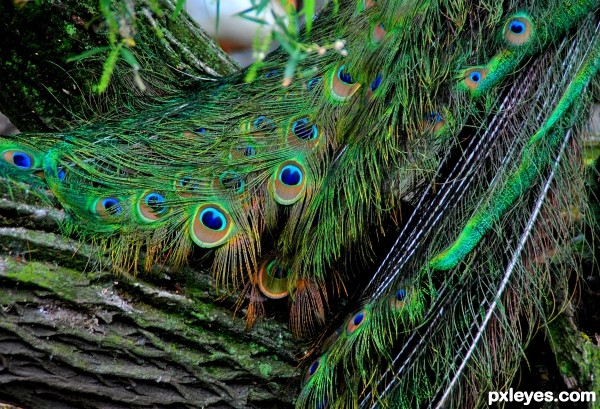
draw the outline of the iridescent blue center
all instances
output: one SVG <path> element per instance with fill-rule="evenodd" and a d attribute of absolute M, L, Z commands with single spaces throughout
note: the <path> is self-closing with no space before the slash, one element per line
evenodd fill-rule
<path fill-rule="evenodd" d="M 309 375 L 313 375 L 319 367 L 320 365 L 320 360 L 317 360 L 313 362 L 309 368 Z"/>
<path fill-rule="evenodd" d="M 406 293 L 405 289 L 400 289 L 398 290 L 397 291 L 395 297 L 397 301 L 404 301 L 405 297 L 406 297 Z"/>
<path fill-rule="evenodd" d="M 253 127 L 255 130 L 266 131 L 272 131 L 276 129 L 276 127 L 274 123 L 270 119 L 263 115 L 259 115 L 253 122 Z"/>
<path fill-rule="evenodd" d="M 338 73 L 338 77 L 340 81 L 346 84 L 350 85 L 354 83 L 353 79 L 349 73 L 347 72 L 346 67 L 347 66 L 343 65 L 339 68 Z"/>
<path fill-rule="evenodd" d="M 474 71 L 469 74 L 469 79 L 475 83 L 479 83 L 481 80 L 481 75 L 479 71 Z"/>
<path fill-rule="evenodd" d="M 426 114 L 423 119 L 431 124 L 435 124 L 443 120 L 440 114 L 436 112 L 432 112 L 428 114 Z"/>
<path fill-rule="evenodd" d="M 167 208 L 164 196 L 158 193 L 149 193 L 145 198 L 145 202 L 147 206 L 151 209 L 153 213 L 157 214 L 161 214 L 165 212 Z"/>
<path fill-rule="evenodd" d="M 321 81 L 321 77 L 314 77 L 308 81 L 306 86 L 308 91 L 312 91 Z"/>
<path fill-rule="evenodd" d="M 117 199 L 110 197 L 102 199 L 101 204 L 105 211 L 106 211 L 110 214 L 114 215 L 119 214 L 123 211 Z"/>
<path fill-rule="evenodd" d="M 285 165 L 280 172 L 279 178 L 282 183 L 289 186 L 295 186 L 300 184 L 302 180 L 302 172 L 298 166 L 292 165 Z"/>
<path fill-rule="evenodd" d="M 354 326 L 357 326 L 361 324 L 364 319 L 365 315 L 366 314 L 362 311 L 361 311 L 354 316 L 352 322 Z"/>
<path fill-rule="evenodd" d="M 275 69 L 270 71 L 269 71 L 263 76 L 266 78 L 272 78 L 278 75 L 279 71 L 280 70 Z"/>
<path fill-rule="evenodd" d="M 304 118 L 294 122 L 292 125 L 292 130 L 295 136 L 299 137 L 300 139 L 307 140 L 311 140 L 315 139 L 318 135 L 318 129 L 316 125 L 308 122 L 308 118 Z"/>
<path fill-rule="evenodd" d="M 509 30 L 513 33 L 519 35 L 523 34 L 526 30 L 526 26 L 525 25 L 522 21 L 516 20 L 512 20 L 509 24 Z"/>
<path fill-rule="evenodd" d="M 215 208 L 208 207 L 201 212 L 199 217 L 203 225 L 211 230 L 220 231 L 224 229 L 226 225 L 226 219 L 224 214 L 220 211 Z"/>
<path fill-rule="evenodd" d="M 383 79 L 383 78 L 382 74 L 377 74 L 376 78 L 373 81 L 370 86 L 371 91 L 374 91 L 380 86 Z"/>
<path fill-rule="evenodd" d="M 15 152 L 12 157 L 13 162 L 15 166 L 21 169 L 30 169 L 32 166 L 32 161 L 30 156 L 24 153 L 20 152 Z"/>
<path fill-rule="evenodd" d="M 247 146 L 243 148 L 243 155 L 249 157 L 251 157 L 255 155 L 256 153 L 256 148 L 252 146 Z"/>

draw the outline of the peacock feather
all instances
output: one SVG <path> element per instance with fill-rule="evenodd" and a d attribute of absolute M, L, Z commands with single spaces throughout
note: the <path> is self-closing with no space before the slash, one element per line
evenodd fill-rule
<path fill-rule="evenodd" d="M 353 279 L 365 282 L 355 308 L 340 327 L 313 348 L 315 356 L 306 369 L 305 384 L 297 403 L 298 408 L 409 407 L 470 407 L 481 402 L 484 391 L 502 388 L 513 374 L 522 346 L 567 296 L 568 274 L 548 267 L 545 256 L 564 248 L 574 224 L 570 206 L 586 207 L 579 157 L 582 123 L 599 82 L 600 40 L 597 0 L 487 1 L 342 0 L 322 10 L 301 39 L 310 45 L 289 74 L 289 50 L 282 46 L 256 65 L 232 75 L 201 80 L 191 89 L 160 97 L 120 115 L 60 133 L 11 135 L 0 138 L 0 175 L 51 192 L 69 215 L 66 228 L 106 249 L 118 271 L 150 270 L 154 264 L 181 266 L 198 247 L 210 263 L 217 287 L 249 299 L 248 325 L 262 315 L 264 298 L 290 298 L 290 329 L 297 335 L 314 333 L 325 321 L 327 303 Z M 373 256 L 372 244 L 396 222 L 402 230 L 378 270 L 367 263 Z M 359 274 L 343 273 L 344 254 L 357 254 Z M 414 209 L 407 220 L 398 221 L 402 201 Z"/>

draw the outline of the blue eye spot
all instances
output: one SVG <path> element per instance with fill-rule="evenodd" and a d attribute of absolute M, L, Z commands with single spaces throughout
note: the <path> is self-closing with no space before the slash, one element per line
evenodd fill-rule
<path fill-rule="evenodd" d="M 435 124 L 443 120 L 442 116 L 438 113 L 436 112 L 432 112 L 428 114 L 426 114 L 423 119 L 431 124 Z"/>
<path fill-rule="evenodd" d="M 274 123 L 270 119 L 263 115 L 259 115 L 253 122 L 253 126 L 254 130 L 267 131 L 272 131 L 276 129 L 276 127 Z"/>
<path fill-rule="evenodd" d="M 309 375 L 313 375 L 319 367 L 320 365 L 320 359 L 318 359 L 313 362 L 309 368 Z"/>
<path fill-rule="evenodd" d="M 105 210 L 110 214 L 114 215 L 119 214 L 123 211 L 120 205 L 118 200 L 114 198 L 105 198 L 101 200 L 101 204 L 104 210 Z"/>
<path fill-rule="evenodd" d="M 377 74 L 376 78 L 373 81 L 370 86 L 371 91 L 375 92 L 374 91 L 380 86 L 383 79 L 383 77 L 381 74 Z"/>
<path fill-rule="evenodd" d="M 340 81 L 346 84 L 354 84 L 353 78 L 351 76 L 346 70 L 346 65 L 342 65 L 339 69 L 337 74 Z"/>
<path fill-rule="evenodd" d="M 524 23 L 518 20 L 511 20 L 509 24 L 509 30 L 513 33 L 518 35 L 522 34 L 526 31 L 526 27 Z"/>
<path fill-rule="evenodd" d="M 247 147 L 243 148 L 243 152 L 244 156 L 251 157 L 255 156 L 256 152 L 256 148 L 255 148 L 251 146 L 245 146 Z"/>
<path fill-rule="evenodd" d="M 318 135 L 318 129 L 316 125 L 309 123 L 307 118 L 303 118 L 294 122 L 292 125 L 292 131 L 294 135 L 304 140 L 311 140 L 315 139 Z"/>
<path fill-rule="evenodd" d="M 475 83 L 479 83 L 481 80 L 481 75 L 478 71 L 474 71 L 469 74 L 469 79 Z"/>
<path fill-rule="evenodd" d="M 295 186 L 300 184 L 302 180 L 303 176 L 302 177 L 302 172 L 297 166 L 293 165 L 286 165 L 280 172 L 279 178 L 283 184 L 290 186 Z"/>
<path fill-rule="evenodd" d="M 59 180 L 59 181 L 63 181 L 65 179 L 66 175 L 66 173 L 63 168 L 58 168 L 57 172 L 57 176 Z"/>
<path fill-rule="evenodd" d="M 398 290 L 397 291 L 395 297 L 397 301 L 404 301 L 404 300 L 406 297 L 406 293 L 405 289 L 400 289 Z"/>
<path fill-rule="evenodd" d="M 167 208 L 164 196 L 158 193 L 151 193 L 146 196 L 145 201 L 146 205 L 156 214 L 161 214 L 165 212 Z"/>
<path fill-rule="evenodd" d="M 360 325 L 363 320 L 365 316 L 364 312 L 362 311 L 361 311 L 354 316 L 352 322 L 354 326 L 356 326 Z"/>
<path fill-rule="evenodd" d="M 306 86 L 308 91 L 312 91 L 321 81 L 321 77 L 314 77 L 308 81 Z"/>
<path fill-rule="evenodd" d="M 182 188 L 188 188 L 189 185 L 191 181 L 191 176 L 183 176 L 179 181 L 179 186 Z"/>
<path fill-rule="evenodd" d="M 245 182 L 242 177 L 238 174 L 234 172 L 226 172 L 221 175 L 220 179 L 221 183 L 224 188 L 233 190 L 237 193 L 241 193 L 244 189 L 245 186 Z"/>
<path fill-rule="evenodd" d="M 15 152 L 17 153 L 14 153 L 12 158 L 15 166 L 21 169 L 30 169 L 32 166 L 32 160 L 30 156 L 24 153 L 20 152 Z"/>
<path fill-rule="evenodd" d="M 279 74 L 279 70 L 275 69 L 270 71 L 269 71 L 266 73 L 265 73 L 264 77 L 268 79 L 268 78 L 272 78 L 278 75 Z"/>
<path fill-rule="evenodd" d="M 201 127 L 194 129 L 194 132 L 200 135 L 205 135 L 207 131 L 206 128 Z"/>
<path fill-rule="evenodd" d="M 220 231 L 224 229 L 227 222 L 224 214 L 220 211 L 212 207 L 208 207 L 202 211 L 199 217 L 203 225 L 211 230 Z"/>
<path fill-rule="evenodd" d="M 328 404 L 328 400 L 326 399 L 324 399 L 324 400 L 320 402 L 316 405 L 316 409 L 326 409 Z"/>

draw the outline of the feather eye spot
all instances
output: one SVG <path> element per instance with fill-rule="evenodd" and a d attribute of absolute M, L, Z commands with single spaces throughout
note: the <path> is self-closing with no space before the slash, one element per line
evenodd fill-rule
<path fill-rule="evenodd" d="M 292 131 L 294 135 L 303 140 L 307 141 L 316 139 L 318 135 L 318 129 L 316 125 L 309 122 L 308 118 L 303 118 L 296 121 L 292 124 Z"/>
<path fill-rule="evenodd" d="M 194 130 L 195 133 L 201 136 L 202 136 L 206 135 L 207 131 L 206 128 L 202 127 L 199 127 Z"/>
<path fill-rule="evenodd" d="M 306 173 L 302 165 L 296 161 L 286 161 L 280 165 L 274 175 L 274 178 L 269 185 L 273 192 L 274 198 L 279 204 L 286 205 L 292 204 L 299 200 L 305 192 L 306 184 Z"/>
<path fill-rule="evenodd" d="M 196 180 L 190 175 L 183 175 L 175 180 L 175 189 L 180 196 L 187 197 L 191 197 L 195 193 L 199 193 L 200 187 L 200 183 Z"/>
<path fill-rule="evenodd" d="M 33 168 L 35 162 L 33 157 L 29 154 L 25 152 L 17 150 L 8 150 L 2 153 L 2 157 L 4 161 L 12 165 L 21 170 L 29 170 Z"/>
<path fill-rule="evenodd" d="M 306 87 L 307 91 L 311 92 L 312 91 L 316 88 L 321 81 L 322 80 L 321 77 L 313 77 L 315 78 L 311 78 L 306 84 Z"/>
<path fill-rule="evenodd" d="M 358 89 L 361 85 L 358 83 L 356 83 L 354 79 L 347 69 L 346 65 L 342 64 L 335 72 L 331 79 L 331 95 L 334 100 L 340 101 L 344 101 L 351 97 Z"/>
<path fill-rule="evenodd" d="M 525 16 L 521 16 L 511 17 L 507 22 L 505 27 L 504 36 L 505 40 L 510 44 L 515 46 L 519 46 L 529 42 L 531 38 L 533 33 L 531 21 Z"/>
<path fill-rule="evenodd" d="M 158 193 L 152 193 L 147 195 L 144 201 L 147 206 L 152 209 L 153 212 L 157 214 L 161 214 L 165 212 L 167 208 L 166 203 L 165 197 Z"/>
<path fill-rule="evenodd" d="M 112 197 L 106 197 L 104 198 L 97 199 L 95 203 L 92 207 L 92 212 L 101 218 L 106 220 L 121 214 L 123 210 L 119 199 Z"/>
<path fill-rule="evenodd" d="M 373 92 L 377 90 L 381 84 L 383 79 L 382 73 L 381 75 L 379 72 L 371 84 L 370 86 L 370 90 Z"/>
<path fill-rule="evenodd" d="M 317 360 L 313 362 L 309 368 L 308 372 L 310 376 L 311 375 L 315 375 L 314 374 L 320 365 L 320 360 Z"/>
<path fill-rule="evenodd" d="M 401 302 L 405 300 L 406 296 L 406 290 L 404 289 L 400 289 L 396 291 L 395 297 L 396 301 L 400 301 Z"/>
<path fill-rule="evenodd" d="M 301 169 L 294 165 L 288 165 L 284 167 L 280 172 L 279 179 L 282 183 L 288 186 L 296 186 L 301 183 L 303 178 Z"/>
<path fill-rule="evenodd" d="M 192 240 L 201 247 L 208 248 L 216 247 L 224 243 L 230 238 L 233 233 L 233 223 L 229 214 L 220 206 L 216 204 L 204 204 L 197 208 L 191 221 L 190 231 Z"/>
<path fill-rule="evenodd" d="M 437 112 L 434 111 L 425 115 L 424 115 L 422 123 L 422 130 L 430 130 L 435 132 L 440 130 L 445 124 L 444 118 Z"/>
<path fill-rule="evenodd" d="M 168 209 L 165 196 L 157 192 L 150 191 L 142 194 L 137 203 L 137 213 L 142 221 L 150 223 L 160 219 L 161 217 L 165 215 Z"/>
<path fill-rule="evenodd" d="M 362 310 L 358 312 L 350 319 L 347 328 L 348 333 L 351 334 L 355 332 L 365 321 L 367 314 L 366 310 Z"/>
<path fill-rule="evenodd" d="M 18 152 L 13 154 L 13 161 L 15 165 L 16 166 L 22 169 L 27 169 L 31 168 L 33 162 L 32 158 L 28 155 L 24 153 L 20 152 Z"/>
<path fill-rule="evenodd" d="M 122 212 L 122 208 L 120 207 L 119 202 L 117 199 L 113 198 L 105 198 L 100 201 L 103 210 L 111 214 L 118 214 Z"/>
<path fill-rule="evenodd" d="M 233 146 L 230 152 L 230 158 L 232 159 L 236 158 L 237 159 L 251 158 L 257 155 L 257 148 L 253 144 L 249 143 L 241 143 Z"/>
<path fill-rule="evenodd" d="M 523 34 L 525 31 L 525 24 L 517 20 L 514 20 L 509 23 L 509 29 L 512 33 L 517 34 Z"/>
<path fill-rule="evenodd" d="M 201 212 L 199 217 L 203 225 L 209 229 L 216 231 L 221 231 L 225 228 L 226 224 L 226 220 L 224 214 L 215 208 L 209 208 L 211 207 L 205 209 Z"/>
<path fill-rule="evenodd" d="M 374 26 L 372 33 L 372 42 L 376 45 L 377 45 L 382 42 L 384 38 L 387 33 L 385 29 L 385 27 L 383 23 L 379 23 Z"/>
<path fill-rule="evenodd" d="M 464 78 L 463 82 L 465 86 L 469 89 L 473 91 L 477 90 L 477 89 L 485 79 L 488 73 L 488 69 L 484 68 L 474 67 L 469 69 L 464 72 Z"/>
<path fill-rule="evenodd" d="M 407 291 L 403 288 L 396 290 L 396 292 L 390 298 L 390 303 L 392 310 L 398 311 L 402 309 L 405 305 L 407 296 Z"/>
<path fill-rule="evenodd" d="M 338 69 L 337 76 L 340 81 L 345 84 L 349 85 L 353 85 L 354 83 L 353 79 L 349 72 L 346 69 L 346 65 L 344 64 Z"/>
<path fill-rule="evenodd" d="M 305 377 L 304 380 L 305 383 L 309 381 L 315 374 L 318 370 L 321 365 L 321 363 L 322 357 L 319 357 L 311 363 L 311 364 L 306 371 Z"/>
<path fill-rule="evenodd" d="M 267 297 L 273 299 L 280 299 L 286 297 L 289 293 L 288 286 L 290 271 L 282 266 L 279 262 L 273 260 L 268 263 L 262 265 L 258 275 L 258 285 L 261 292 Z"/>
<path fill-rule="evenodd" d="M 263 115 L 259 115 L 261 116 L 256 117 L 252 123 L 252 127 L 254 131 L 263 131 L 267 132 L 269 131 L 273 131 L 276 129 L 276 125 L 274 124 L 272 120 Z"/>
<path fill-rule="evenodd" d="M 279 73 L 279 70 L 275 69 L 269 71 L 264 74 L 264 78 L 268 79 L 276 77 Z"/>
<path fill-rule="evenodd" d="M 225 189 L 233 191 L 236 193 L 243 193 L 245 186 L 245 182 L 241 175 L 235 172 L 227 171 L 220 176 L 219 180 L 221 184 Z"/>
<path fill-rule="evenodd" d="M 61 167 L 57 169 L 57 177 L 60 182 L 64 181 L 66 177 L 66 171 Z"/>

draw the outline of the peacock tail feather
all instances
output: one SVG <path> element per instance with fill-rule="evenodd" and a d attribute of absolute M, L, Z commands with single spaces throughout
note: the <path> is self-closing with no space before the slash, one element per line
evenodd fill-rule
<path fill-rule="evenodd" d="M 197 247 L 210 259 L 217 288 L 231 292 L 242 290 L 241 302 L 249 301 L 247 317 L 250 326 L 263 312 L 262 300 L 290 297 L 290 328 L 297 336 L 313 332 L 325 322 L 327 303 L 355 277 L 366 282 L 358 307 L 319 348 L 319 356 L 309 363 L 297 408 L 409 407 L 428 406 L 470 407 L 481 399 L 482 391 L 499 388 L 509 380 L 522 347 L 551 312 L 559 310 L 567 292 L 567 274 L 549 269 L 546 255 L 561 253 L 576 219 L 568 210 L 574 203 L 585 209 L 580 165 L 581 125 L 591 98 L 589 89 L 597 90 L 600 49 L 597 13 L 600 1 L 572 1 L 342 0 L 322 10 L 302 40 L 312 45 L 298 62 L 291 82 L 287 73 L 289 50 L 277 49 L 258 65 L 226 77 L 205 79 L 189 90 L 160 97 L 117 116 L 57 134 L 23 134 L 0 137 L 0 176 L 51 191 L 70 216 L 66 227 L 106 249 L 118 270 L 149 270 L 156 264 L 182 265 Z M 384 235 L 390 220 L 397 220 L 402 200 L 415 207 L 390 252 L 375 273 L 365 266 L 358 277 L 339 271 L 345 253 L 357 255 L 359 271 L 374 254 L 370 233 Z"/>
<path fill-rule="evenodd" d="M 363 293 L 362 305 L 337 332 L 337 336 L 308 367 L 298 407 L 479 407 L 487 390 L 504 390 L 512 378 L 522 349 L 541 322 L 548 320 L 549 311 L 559 311 L 567 296 L 568 274 L 548 268 L 549 255 L 564 251 L 577 217 L 567 210 L 573 205 L 585 209 L 582 172 L 578 154 L 581 142 L 577 128 L 589 103 L 585 91 L 592 80 L 596 89 L 600 47 L 597 19 L 589 17 L 578 27 L 577 34 L 547 48 L 510 78 L 510 84 L 501 88 L 485 118 L 472 120 L 472 128 L 461 132 L 466 139 L 454 154 L 449 153 L 449 165 L 442 164 L 436 176 L 423 192 L 414 213 L 382 265 Z M 561 263 L 573 262 L 565 254 Z M 502 49 L 492 60 L 507 52 Z"/>

